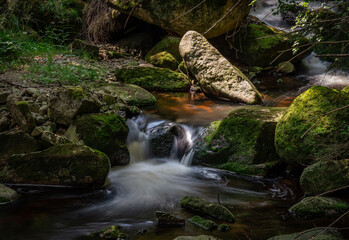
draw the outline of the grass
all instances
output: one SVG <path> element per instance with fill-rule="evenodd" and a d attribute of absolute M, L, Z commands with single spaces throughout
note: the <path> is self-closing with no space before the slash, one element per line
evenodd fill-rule
<path fill-rule="evenodd" d="M 25 32 L 7 30 L 0 32 L 0 73 L 11 70 L 25 70 L 23 77 L 42 84 L 53 83 L 67 83 L 72 84 L 84 81 L 95 81 L 104 78 L 106 74 L 106 70 L 93 63 L 96 61 L 91 59 L 88 54 L 83 53 L 79 56 L 71 55 L 67 46 L 59 45 L 55 44 L 48 39 L 42 39 L 38 36 Z M 69 58 L 77 59 L 76 61 L 70 62 Z M 62 62 L 59 58 L 65 59 Z"/>

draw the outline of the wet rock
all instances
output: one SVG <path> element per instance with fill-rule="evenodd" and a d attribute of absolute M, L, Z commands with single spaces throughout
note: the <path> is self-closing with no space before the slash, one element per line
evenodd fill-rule
<path fill-rule="evenodd" d="M 30 132 L 35 128 L 36 124 L 31 112 L 29 108 L 29 106 L 28 102 L 24 101 L 20 101 L 17 96 L 13 95 L 10 95 L 7 100 L 7 108 L 10 112 L 11 116 L 19 127 L 24 131 L 28 133 L 32 133 Z"/>
<path fill-rule="evenodd" d="M 126 117 L 128 118 L 132 118 L 137 116 L 140 115 L 141 111 L 137 106 L 131 106 L 127 108 L 126 111 Z"/>
<path fill-rule="evenodd" d="M 300 178 L 300 184 L 303 191 L 308 194 L 313 195 L 319 194 L 325 192 L 339 188 L 349 185 L 349 159 L 344 159 L 346 160 L 321 161 L 305 168 Z"/>
<path fill-rule="evenodd" d="M 284 159 L 291 165 L 309 165 L 320 160 L 337 159 L 344 159 L 349 157 L 349 147 L 348 149 L 349 137 L 348 131 L 349 125 L 349 108 L 334 112 L 325 116 L 322 115 L 334 110 L 340 108 L 349 104 L 349 95 L 341 91 L 336 90 L 320 86 L 314 86 L 296 98 L 277 124 L 275 138 L 275 146 L 278 153 Z M 314 125 L 319 120 L 315 127 Z"/>
<path fill-rule="evenodd" d="M 199 164 L 203 163 L 208 165 L 243 174 L 265 176 L 275 176 L 275 172 L 281 174 L 286 165 L 279 163 L 280 159 L 275 150 L 274 143 L 275 128 L 278 121 L 282 116 L 286 108 L 253 107 L 251 106 L 238 109 L 231 112 L 228 117 L 221 121 L 213 122 L 201 141 L 198 145 L 194 157 L 194 161 Z"/>
<path fill-rule="evenodd" d="M 128 133 L 128 128 L 124 119 L 116 114 L 93 114 L 89 115 L 84 115 L 75 120 L 66 133 L 66 137 L 72 141 L 80 140 L 81 141 L 88 146 L 103 152 L 110 158 L 111 164 L 112 166 L 117 165 L 124 165 L 129 163 L 130 158 L 128 150 L 126 146 L 126 141 Z"/>
<path fill-rule="evenodd" d="M 60 185 L 79 187 L 100 187 L 104 184 L 110 168 L 110 163 L 108 157 L 104 154 L 98 151 L 83 145 L 69 144 L 59 145 L 46 149 L 42 151 L 25 154 L 17 154 L 10 157 L 5 167 L 1 173 L 4 183 L 35 184 Z"/>
<path fill-rule="evenodd" d="M 41 115 L 37 113 L 32 113 L 32 115 L 37 125 L 41 125 L 44 124 L 45 120 L 45 118 Z"/>
<path fill-rule="evenodd" d="M 272 64 L 277 65 L 282 62 L 289 61 L 294 56 L 292 51 L 284 52 L 281 56 L 279 51 L 291 49 L 294 42 L 292 39 L 292 34 L 284 32 L 268 25 L 258 20 L 253 23 L 248 24 L 239 31 L 239 33 L 234 36 L 232 44 L 234 46 L 233 50 L 238 49 L 238 51 L 231 54 L 233 56 L 237 56 L 237 59 L 241 62 L 252 66 L 267 67 Z M 305 53 L 293 60 L 293 62 L 299 62 L 307 53 Z M 307 43 L 306 40 L 300 39 L 300 45 Z M 303 48 L 299 52 L 305 49 Z"/>
<path fill-rule="evenodd" d="M 147 90 L 152 91 L 175 92 L 188 91 L 190 86 L 189 82 L 184 74 L 172 71 L 173 70 L 151 67 L 129 67 L 125 68 L 117 68 L 115 71 L 115 75 L 118 80 L 125 83 L 134 84 L 139 86 Z"/>
<path fill-rule="evenodd" d="M 234 222 L 235 218 L 233 214 L 225 207 L 221 205 L 213 203 L 210 202 L 203 198 L 199 197 L 189 196 L 183 197 L 180 202 L 181 206 L 181 207 L 200 213 L 206 214 L 212 217 L 225 221 L 230 222 Z"/>
<path fill-rule="evenodd" d="M 144 89 L 136 85 L 130 84 L 120 84 L 116 85 L 109 85 L 102 88 L 103 90 L 104 91 L 112 95 L 112 96 L 116 96 L 121 100 L 126 103 L 132 106 L 143 107 L 148 106 L 155 105 L 156 101 L 156 99 L 151 93 Z"/>
<path fill-rule="evenodd" d="M 290 208 L 290 212 L 297 215 L 308 218 L 319 217 L 330 216 L 335 215 L 339 215 L 349 210 L 349 204 L 339 199 L 326 197 L 307 197 L 302 200 L 298 203 L 294 205 Z"/>
<path fill-rule="evenodd" d="M 72 143 L 73 142 L 66 138 L 66 137 L 55 134 L 49 131 L 43 131 L 40 138 L 40 143 L 46 148 L 48 148 L 57 145 Z"/>
<path fill-rule="evenodd" d="M 277 67 L 278 71 L 279 72 L 285 75 L 293 73 L 296 71 L 295 67 L 291 62 L 287 61 L 285 62 L 283 62 L 279 63 Z"/>
<path fill-rule="evenodd" d="M 325 228 L 316 228 L 312 229 L 306 230 L 305 231 L 286 235 L 282 235 L 273 237 L 268 239 L 269 240 L 292 240 L 296 238 L 298 240 L 323 240 L 341 240 L 343 239 L 341 234 L 336 230 L 332 229 L 331 228 L 326 230 Z"/>
<path fill-rule="evenodd" d="M 11 122 L 10 121 L 7 117 L 4 116 L 0 118 L 0 132 L 3 132 L 8 130 L 10 126 Z"/>
<path fill-rule="evenodd" d="M 31 134 L 31 136 L 36 137 L 40 137 L 45 131 L 49 132 L 53 132 L 53 127 L 49 125 L 42 125 L 44 126 L 39 126 L 34 129 Z"/>
<path fill-rule="evenodd" d="M 97 58 L 99 54 L 99 49 L 97 46 L 90 43 L 86 41 L 78 39 L 75 39 L 69 46 L 71 52 L 75 54 L 88 53 L 92 56 Z"/>
<path fill-rule="evenodd" d="M 222 232 L 226 232 L 229 228 L 230 227 L 226 224 L 219 224 L 218 226 L 218 230 Z"/>
<path fill-rule="evenodd" d="M 89 239 L 96 239 L 96 237 L 99 239 L 108 239 L 119 240 L 128 239 L 129 237 L 123 231 L 122 227 L 121 227 L 117 225 L 113 225 L 113 226 L 108 227 L 103 230 L 94 232 L 88 235 Z"/>
<path fill-rule="evenodd" d="M 206 220 L 203 218 L 199 216 L 194 216 L 190 218 L 189 217 L 188 221 L 206 230 L 212 230 L 217 229 L 217 224 L 211 220 Z"/>
<path fill-rule="evenodd" d="M 179 52 L 179 48 L 180 38 L 169 36 L 167 36 L 158 43 L 146 54 L 145 59 L 148 62 L 158 67 L 167 68 L 172 70 L 176 70 L 177 69 L 180 62 L 182 62 L 182 58 Z"/>
<path fill-rule="evenodd" d="M 208 31 L 205 35 L 209 38 L 217 37 L 228 32 L 233 29 L 238 28 L 248 15 L 250 8 L 249 4 L 250 2 L 246 0 L 239 1 L 235 0 L 224 0 L 219 2 L 211 1 L 206 1 L 202 3 L 200 0 L 188 1 L 179 1 L 143 0 L 141 4 L 136 4 L 136 1 L 109 0 L 108 2 L 115 8 L 124 13 L 128 14 L 154 25 L 160 26 L 162 28 L 181 35 L 190 30 L 194 30 L 200 32 Z M 210 26 L 214 26 L 213 28 L 209 30 Z M 230 8 L 232 11 L 227 12 Z"/>
<path fill-rule="evenodd" d="M 158 220 L 158 224 L 161 226 L 181 226 L 185 225 L 185 219 L 179 218 L 169 213 L 161 211 L 156 211 L 156 216 Z"/>
<path fill-rule="evenodd" d="M 18 195 L 17 192 L 8 187 L 4 185 L 0 184 L 0 204 L 7 203 L 18 199 Z"/>
<path fill-rule="evenodd" d="M 183 37 L 180 43 L 179 51 L 190 71 L 195 77 L 205 94 L 218 98 L 228 100 L 242 102 L 250 104 L 254 104 L 261 101 L 261 95 L 255 87 L 243 73 L 220 54 L 218 50 L 211 45 L 202 35 L 194 31 L 188 31 Z"/>
<path fill-rule="evenodd" d="M 7 158 L 11 156 L 13 154 L 19 154 L 33 152 L 39 150 L 40 146 L 36 140 L 31 136 L 24 132 L 20 130 L 19 131 L 15 130 L 11 130 L 4 132 L 0 133 L 0 168 L 5 163 Z"/>
<path fill-rule="evenodd" d="M 72 122 L 74 118 L 80 115 L 91 113 L 98 113 L 100 109 L 100 104 L 97 98 L 89 91 L 78 86 L 74 87 L 70 86 L 65 89 L 59 89 L 56 93 L 52 95 L 49 101 L 49 105 L 48 114 L 50 119 L 56 123 L 68 126 Z"/>
<path fill-rule="evenodd" d="M 181 236 L 177 237 L 174 239 L 172 240 L 220 240 L 217 238 L 212 236 L 206 235 L 200 235 L 198 236 Z"/>
<path fill-rule="evenodd" d="M 149 139 L 151 151 L 153 156 L 157 158 L 169 157 L 170 156 L 174 141 L 174 136 L 171 131 L 173 124 L 169 123 L 164 123 L 149 130 Z"/>

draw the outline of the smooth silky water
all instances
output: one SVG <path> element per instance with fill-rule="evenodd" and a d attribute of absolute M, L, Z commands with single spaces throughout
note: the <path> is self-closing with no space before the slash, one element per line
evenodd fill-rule
<path fill-rule="evenodd" d="M 189 235 L 210 234 L 223 239 L 266 239 L 274 235 L 299 231 L 315 226 L 326 226 L 330 219 L 319 219 L 312 221 L 307 221 L 291 216 L 287 209 L 300 198 L 301 194 L 298 187 L 292 179 L 266 179 L 245 177 L 223 171 L 197 166 L 191 166 L 192 149 L 202 129 L 211 122 L 225 117 L 230 111 L 242 107 L 242 105 L 210 100 L 201 94 L 159 94 L 157 106 L 146 110 L 138 118 L 126 120 L 130 130 L 127 142 L 131 157 L 131 162 L 128 166 L 112 168 L 109 177 L 109 186 L 102 190 L 88 191 L 58 187 L 32 186 L 13 186 L 22 196 L 20 201 L 5 205 L 0 205 L 0 239 L 84 239 L 88 233 L 116 224 L 123 226 L 133 239 L 172 239 L 180 235 Z M 180 208 L 179 202 L 182 197 L 187 195 L 202 196 L 214 202 L 218 201 L 231 209 L 236 217 L 236 222 L 230 225 L 230 231 L 223 233 L 218 231 L 208 232 L 188 223 L 183 228 L 158 228 L 154 211 L 161 210 L 176 214 L 181 217 L 188 218 L 195 215 Z M 173 139 L 174 143 L 169 158 L 153 158 L 149 138 L 154 128 L 167 125 L 176 126 L 183 133 Z M 282 101 L 274 101 L 274 105 L 284 105 Z"/>

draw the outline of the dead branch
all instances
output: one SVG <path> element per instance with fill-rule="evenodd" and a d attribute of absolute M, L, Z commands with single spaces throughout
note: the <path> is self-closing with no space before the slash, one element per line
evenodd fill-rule
<path fill-rule="evenodd" d="M 335 57 L 340 58 L 345 57 L 349 57 L 349 54 L 319 54 L 321 55 L 316 55 L 316 57 Z"/>
<path fill-rule="evenodd" d="M 208 30 L 201 34 L 204 35 L 206 34 L 210 31 L 220 22 L 236 7 L 241 1 L 242 0 L 239 0 L 236 4 L 225 13 L 220 19 L 211 26 Z"/>
<path fill-rule="evenodd" d="M 132 13 L 133 12 L 135 8 L 138 4 L 140 0 L 137 0 L 137 1 L 132 8 L 126 20 L 124 25 L 124 29 L 126 29 L 127 25 Z"/>
<path fill-rule="evenodd" d="M 303 139 L 305 135 L 313 129 L 324 117 L 335 112 L 342 110 L 346 108 L 349 108 L 349 105 L 345 105 L 345 106 L 335 109 L 326 113 L 322 115 L 321 115 L 320 119 L 319 119 L 301 136 L 301 139 Z"/>
<path fill-rule="evenodd" d="M 319 235 L 325 232 L 330 228 L 337 222 L 342 218 L 349 213 L 349 211 L 347 211 L 334 221 L 322 231 L 315 236 L 315 238 Z"/>
<path fill-rule="evenodd" d="M 207 1 L 208 0 L 204 0 L 189 10 L 180 15 L 174 19 L 169 22 L 171 23 L 182 17 L 191 12 L 195 9 L 199 7 L 201 5 Z"/>

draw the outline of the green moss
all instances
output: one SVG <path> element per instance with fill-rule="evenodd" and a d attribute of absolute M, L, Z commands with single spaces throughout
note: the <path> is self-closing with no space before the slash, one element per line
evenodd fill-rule
<path fill-rule="evenodd" d="M 120 81 L 137 85 L 151 91 L 157 91 L 172 92 L 185 91 L 189 89 L 190 85 L 185 75 L 166 69 L 146 67 L 137 67 L 133 68 L 128 68 L 116 69 L 115 74 L 116 78 Z"/>
<path fill-rule="evenodd" d="M 28 117 L 29 113 L 30 115 L 30 110 L 28 102 L 24 101 L 19 101 L 15 103 L 19 110 L 23 115 L 23 116 Z"/>
<path fill-rule="evenodd" d="M 107 105 L 111 105 L 115 103 L 116 103 L 115 97 L 109 94 L 104 94 L 103 96 L 103 100 Z"/>
<path fill-rule="evenodd" d="M 190 218 L 189 217 L 188 221 L 206 230 L 213 230 L 217 228 L 217 224 L 211 220 L 206 220 L 203 218 L 199 216 L 194 216 Z"/>
<path fill-rule="evenodd" d="M 349 104 L 349 95 L 341 91 L 319 86 L 314 86 L 296 98 L 293 102 L 277 125 L 276 131 L 275 142 L 276 149 L 280 156 L 287 160 L 291 164 L 304 164 L 308 165 L 320 158 L 325 158 L 330 159 L 339 158 L 343 159 L 349 156 L 349 150 L 345 145 L 349 140 L 349 108 L 320 117 L 324 114 Z M 301 139 L 302 135 L 315 124 L 319 119 L 319 122 Z"/>
<path fill-rule="evenodd" d="M 113 225 L 113 226 L 108 227 L 103 230 L 94 232 L 88 235 L 90 238 L 98 237 L 102 239 L 121 239 L 119 240 L 126 239 L 128 235 L 123 232 L 123 228 L 117 225 Z"/>
<path fill-rule="evenodd" d="M 274 28 L 265 25 L 249 24 L 248 26 L 248 33 L 249 33 L 247 41 L 251 43 L 247 49 L 247 53 L 250 54 L 255 54 L 260 51 L 264 51 L 265 49 L 269 49 L 274 47 L 278 45 L 282 39 L 279 35 L 274 35 L 278 33 Z"/>
<path fill-rule="evenodd" d="M 221 205 L 213 203 L 210 202 L 205 199 L 198 197 L 190 196 L 186 196 L 180 200 L 181 207 L 200 213 L 206 214 L 212 217 L 222 220 L 230 222 L 234 222 L 235 218 L 233 214 L 225 207 Z"/>
<path fill-rule="evenodd" d="M 67 90 L 68 88 L 69 93 L 72 97 L 73 98 L 77 100 L 80 100 L 86 97 L 86 96 L 82 87 L 80 86 L 67 86 Z"/>
<path fill-rule="evenodd" d="M 172 70 L 176 70 L 179 64 L 173 56 L 173 55 L 165 51 L 158 53 L 151 56 L 149 58 L 147 61 L 155 66 L 163 68 L 171 69 Z"/>
<path fill-rule="evenodd" d="M 349 204 L 341 200 L 333 198 L 321 197 L 307 197 L 300 202 L 290 208 L 290 212 L 304 217 L 315 217 L 333 215 L 337 215 L 345 212 L 349 210 Z"/>
<path fill-rule="evenodd" d="M 152 62 L 151 59 L 153 56 L 158 54 L 162 52 L 165 52 L 169 54 L 174 58 L 177 63 L 177 67 L 178 65 L 178 63 L 182 61 L 182 58 L 179 52 L 179 44 L 181 39 L 176 37 L 167 36 L 158 43 L 146 54 L 145 59 L 148 62 Z"/>
<path fill-rule="evenodd" d="M 349 94 L 349 86 L 346 86 L 346 87 L 342 89 L 342 91 Z"/>

